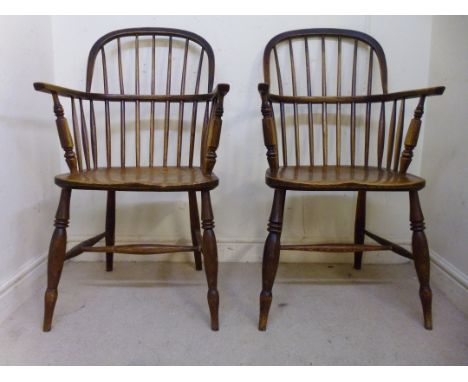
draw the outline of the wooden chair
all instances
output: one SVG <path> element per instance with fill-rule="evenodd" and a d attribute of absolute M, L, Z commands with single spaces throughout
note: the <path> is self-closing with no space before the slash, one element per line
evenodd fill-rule
<path fill-rule="evenodd" d="M 100 38 L 91 49 L 88 60 L 85 92 L 65 88 L 43 83 L 34 83 L 35 89 L 52 95 L 58 133 L 69 172 L 55 177 L 55 183 L 62 189 L 55 220 L 55 228 L 51 241 L 48 260 L 48 280 L 45 298 L 44 331 L 50 331 L 57 295 L 57 290 L 64 261 L 85 252 L 106 252 L 106 271 L 113 271 L 113 253 L 122 253 L 143 255 L 179 252 L 193 252 L 197 271 L 202 269 L 201 253 L 203 254 L 208 285 L 208 297 L 212 330 L 218 330 L 217 249 L 210 193 L 218 184 L 218 179 L 212 171 L 215 164 L 222 123 L 223 99 L 229 90 L 229 84 L 220 84 L 213 90 L 214 70 L 215 64 L 213 50 L 206 40 L 191 32 L 166 28 L 133 28 L 114 31 Z M 135 245 L 115 245 L 115 215 L 116 191 L 188 192 L 192 245 L 143 244 Z M 72 189 L 97 190 L 107 191 L 107 206 L 105 231 L 66 251 L 67 229 L 69 218 L 69 208 Z M 60 99 L 65 99 L 71 113 L 72 127 L 71 132 Z M 203 238 L 201 234 L 196 192 L 201 192 Z M 105 239 L 105 246 L 94 246 L 100 239 Z M 199 159 L 194 154 L 198 149 L 200 153 Z"/>
<path fill-rule="evenodd" d="M 266 184 L 275 190 L 273 204 L 268 226 L 269 233 L 264 247 L 260 307 L 259 330 L 265 330 L 272 298 L 272 288 L 278 265 L 280 250 L 331 252 L 354 252 L 354 268 L 361 269 L 363 252 L 389 250 L 414 261 L 419 281 L 425 328 L 432 329 L 431 304 L 432 295 L 429 283 L 429 254 L 418 193 L 425 185 L 424 179 L 407 173 L 419 135 L 425 97 L 443 94 L 445 87 L 438 87 L 394 93 L 387 92 L 387 67 L 383 48 L 370 36 L 356 31 L 335 29 L 305 29 L 285 32 L 272 38 L 266 46 L 263 60 L 264 82 L 258 86 L 262 102 L 263 130 L 269 168 L 266 173 Z M 321 191 L 358 191 L 353 243 L 282 245 L 280 241 L 286 190 Z M 365 225 L 366 195 L 368 191 L 392 192 L 401 191 L 409 192 L 412 239 L 412 252 L 367 230 Z M 418 100 L 414 115 L 406 130 L 404 124 L 406 105 L 413 97 Z M 380 88 L 376 94 L 374 77 L 380 73 Z M 364 244 L 365 235 L 374 240 L 378 244 Z M 378 118 L 372 118 L 372 109 L 379 109 Z M 376 58 L 379 66 L 373 65 Z"/>

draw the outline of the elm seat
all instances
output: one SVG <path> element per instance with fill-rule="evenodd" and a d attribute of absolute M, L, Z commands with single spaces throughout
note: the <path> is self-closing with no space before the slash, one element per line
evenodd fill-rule
<path fill-rule="evenodd" d="M 127 191 L 179 191 L 213 189 L 218 185 L 218 177 L 212 173 L 210 174 L 204 174 L 201 168 L 197 167 L 132 167 L 122 168 L 100 168 L 73 174 L 68 173 L 55 176 L 55 182 L 58 186 L 63 187 L 98 190 L 103 189 L 109 189 Z"/>
<path fill-rule="evenodd" d="M 360 191 L 358 190 L 391 191 L 398 191 L 419 190 L 423 188 L 425 184 L 425 180 L 419 177 L 409 174 L 401 174 L 398 172 L 382 169 L 376 167 L 350 166 L 286 166 L 280 168 L 275 173 L 268 169 L 265 176 L 267 185 L 274 188 L 294 190 L 319 190 L 324 191 L 337 190 Z"/>

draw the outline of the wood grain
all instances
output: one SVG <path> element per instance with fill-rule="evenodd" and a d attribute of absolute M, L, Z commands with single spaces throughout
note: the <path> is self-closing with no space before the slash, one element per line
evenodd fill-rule
<path fill-rule="evenodd" d="M 154 167 L 150 168 L 146 167 L 126 167 L 125 169 L 117 168 L 102 168 L 74 174 L 63 174 L 55 176 L 55 183 L 61 187 L 65 187 L 85 189 L 131 191 L 183 191 L 209 189 L 216 187 L 218 183 L 218 178 L 213 174 L 204 174 L 200 168 L 192 167 Z"/>
<path fill-rule="evenodd" d="M 312 191 L 316 190 L 331 191 L 338 190 L 357 191 L 361 190 L 386 191 L 401 191 L 418 190 L 424 187 L 425 180 L 416 176 L 372 167 L 356 166 L 291 166 L 287 167 L 280 167 L 275 173 L 267 169 L 266 176 L 266 183 L 271 187 L 276 188 L 296 190 L 307 190 Z"/>

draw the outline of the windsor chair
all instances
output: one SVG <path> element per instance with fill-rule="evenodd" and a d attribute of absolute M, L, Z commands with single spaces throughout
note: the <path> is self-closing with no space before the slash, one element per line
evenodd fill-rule
<path fill-rule="evenodd" d="M 425 329 L 432 329 L 431 301 L 432 295 L 429 283 L 429 255 L 418 191 L 425 187 L 425 179 L 407 173 L 419 135 L 425 97 L 442 94 L 445 87 L 438 87 L 394 93 L 387 92 L 387 67 L 384 51 L 378 42 L 369 35 L 357 31 L 334 29 L 305 29 L 286 32 L 273 37 L 266 46 L 263 60 L 264 82 L 259 84 L 264 140 L 269 168 L 266 172 L 266 182 L 274 191 L 274 199 L 268 226 L 268 235 L 264 247 L 260 304 L 259 330 L 266 330 L 269 311 L 272 299 L 272 289 L 279 261 L 280 250 L 354 253 L 354 268 L 361 269 L 363 252 L 389 250 L 414 261 L 419 282 Z M 286 190 L 319 191 L 358 191 L 355 218 L 354 239 L 353 243 L 340 243 L 281 245 L 281 236 Z M 412 252 L 371 232 L 366 229 L 366 195 L 368 191 L 390 192 L 409 191 Z M 406 105 L 412 99 L 418 99 L 413 118 L 406 129 L 404 122 Z M 364 244 L 365 235 L 374 240 L 377 244 Z M 378 118 L 372 118 L 372 109 L 379 108 Z M 372 82 L 377 73 L 380 84 Z M 376 58 L 378 66 L 373 65 Z"/>
<path fill-rule="evenodd" d="M 106 252 L 106 271 L 113 271 L 113 253 L 122 253 L 143 255 L 180 252 L 193 252 L 197 271 L 202 269 L 201 253 L 203 254 L 208 287 L 208 299 L 212 330 L 218 330 L 217 251 L 210 191 L 218 185 L 218 179 L 213 172 L 221 130 L 224 96 L 229 92 L 229 84 L 220 84 L 213 90 L 215 61 L 212 48 L 202 37 L 187 31 L 165 28 L 134 28 L 114 31 L 103 36 L 93 45 L 88 58 L 85 92 L 42 83 L 34 83 L 35 89 L 52 95 L 58 133 L 69 173 L 55 176 L 55 183 L 62 189 L 55 220 L 55 228 L 51 241 L 48 260 L 48 280 L 45 295 L 44 331 L 50 331 L 57 295 L 57 290 L 64 261 L 86 252 Z M 115 211 L 117 191 L 188 192 L 192 245 L 147 244 L 115 245 Z M 105 231 L 66 251 L 66 245 L 71 189 L 98 190 L 107 191 L 107 202 Z M 196 192 L 201 192 L 201 213 L 203 237 L 201 231 Z M 66 118 L 62 98 L 71 112 L 72 132 Z M 95 246 L 101 239 L 105 239 L 105 246 Z M 193 155 L 198 151 L 200 156 Z"/>

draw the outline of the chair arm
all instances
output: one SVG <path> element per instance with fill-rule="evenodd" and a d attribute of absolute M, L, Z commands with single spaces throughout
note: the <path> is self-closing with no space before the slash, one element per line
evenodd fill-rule
<path fill-rule="evenodd" d="M 64 96 L 76 98 L 82 98 L 87 99 L 89 96 L 89 94 L 81 91 L 63 87 L 47 83 L 39 82 L 35 82 L 33 85 L 35 90 L 41 92 L 52 94 L 56 94 L 60 96 Z"/>
<path fill-rule="evenodd" d="M 276 102 L 289 103 L 304 104 L 313 103 L 317 104 L 330 103 L 334 104 L 339 103 L 345 104 L 358 103 L 365 103 L 384 102 L 397 100 L 430 96 L 441 95 L 445 92 L 445 87 L 439 86 L 440 87 L 435 87 L 419 89 L 383 94 L 378 94 L 359 96 L 287 96 L 272 94 L 267 91 L 265 96 L 271 101 Z M 268 84 L 259 84 L 259 91 L 262 87 L 263 91 L 268 88 Z"/>
<path fill-rule="evenodd" d="M 85 100 L 89 100 L 121 102 L 130 102 L 134 101 L 149 102 L 175 102 L 196 102 L 211 101 L 220 96 L 224 96 L 229 90 L 229 85 L 224 84 L 220 84 L 213 92 L 204 94 L 167 95 L 121 94 L 111 94 L 87 92 L 80 91 L 59 86 L 46 83 L 36 82 L 34 85 L 35 90 L 46 93 L 73 98 L 77 98 Z"/>
<path fill-rule="evenodd" d="M 225 95 L 230 91 L 230 85 L 226 84 L 218 84 L 212 94 L 214 94 L 210 117 L 208 123 L 207 130 L 202 138 L 202 146 L 201 148 L 202 152 L 201 159 L 202 169 L 204 173 L 211 174 L 216 162 L 217 154 L 216 156 L 216 151 L 219 145 L 222 123 L 222 117 L 224 110 L 223 106 Z"/>

